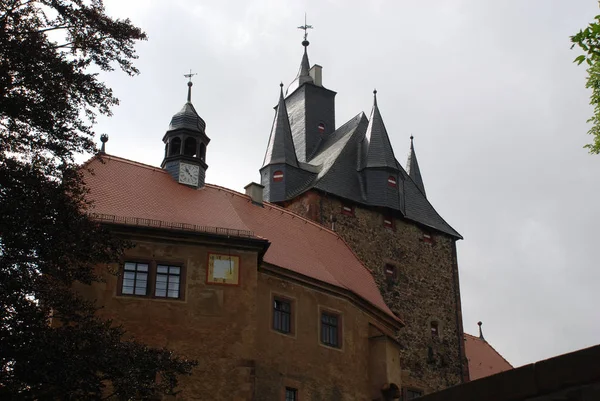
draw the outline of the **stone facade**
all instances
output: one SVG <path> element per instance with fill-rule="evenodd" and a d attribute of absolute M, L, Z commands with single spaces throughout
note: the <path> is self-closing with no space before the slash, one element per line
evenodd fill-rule
<path fill-rule="evenodd" d="M 97 301 L 103 307 L 101 313 L 126 329 L 128 334 L 152 346 L 167 347 L 176 353 L 200 361 L 190 377 L 181 377 L 178 400 L 284 400 L 285 387 L 298 389 L 298 400 L 347 401 L 383 400 L 381 389 L 392 384 L 401 386 L 400 347 L 394 337 L 395 327 L 386 320 L 379 319 L 374 312 L 340 290 L 315 281 L 310 283 L 304 278 L 291 276 L 287 270 L 260 262 L 260 249 L 221 240 L 196 239 L 182 235 L 178 237 L 165 231 L 160 234 L 144 235 L 134 229 L 127 229 L 120 234 L 132 240 L 135 246 L 127 251 L 121 263 L 109 266 L 109 271 L 120 271 L 124 262 L 170 263 L 182 266 L 183 300 L 172 300 L 149 297 L 119 295 L 120 282 L 118 277 L 105 273 L 105 282 L 79 288 L 80 292 Z M 232 286 L 206 284 L 209 251 L 240 256 L 240 285 Z M 342 324 L 342 345 L 339 349 L 327 347 L 320 342 L 320 313 L 324 310 L 339 314 Z M 272 329 L 273 297 L 292 300 L 292 334 L 282 334 Z"/>
<path fill-rule="evenodd" d="M 350 246 L 367 267 L 371 270 L 388 306 L 407 324 L 399 333 L 398 340 L 401 345 L 402 382 L 404 387 L 420 390 L 429 393 L 455 385 L 468 380 L 468 371 L 464 350 L 462 322 L 455 241 L 452 237 L 425 228 L 404 219 L 398 214 L 393 217 L 393 228 L 385 227 L 383 221 L 389 210 L 381 208 L 365 207 L 311 190 L 284 204 L 286 208 L 335 230 Z M 386 264 L 396 269 L 391 277 L 384 272 Z M 437 328 L 437 335 L 432 335 L 432 322 Z M 349 207 L 352 212 L 343 213 L 343 206 Z"/>

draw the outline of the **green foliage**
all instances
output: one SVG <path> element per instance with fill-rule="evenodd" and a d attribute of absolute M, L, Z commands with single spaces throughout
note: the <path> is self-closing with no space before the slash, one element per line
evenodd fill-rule
<path fill-rule="evenodd" d="M 593 142 L 584 146 L 593 154 L 600 154 L 600 55 L 600 15 L 596 15 L 595 22 L 589 24 L 587 28 L 581 30 L 575 35 L 571 37 L 572 48 L 576 45 L 585 52 L 584 54 L 577 57 L 574 61 L 579 65 L 585 62 L 588 66 L 587 72 L 588 72 L 586 87 L 592 89 L 592 94 L 590 98 L 590 103 L 594 108 L 594 115 L 587 121 L 593 125 L 588 132 L 593 138 Z"/>
<path fill-rule="evenodd" d="M 74 155 L 84 152 L 96 152 L 92 129 L 97 114 L 110 115 L 110 108 L 118 103 L 111 90 L 98 80 L 98 75 L 88 71 L 92 66 L 109 72 L 116 67 L 130 75 L 138 73 L 131 61 L 136 58 L 133 44 L 147 36 L 128 20 L 114 20 L 106 15 L 101 0 L 1 0 L 0 5 L 0 174 L 0 399 L 100 399 L 108 397 L 120 399 L 147 399 L 162 393 L 171 393 L 176 386 L 178 374 L 189 374 L 195 363 L 175 356 L 168 350 L 150 348 L 124 336 L 124 330 L 98 317 L 95 305 L 79 297 L 72 289 L 75 285 L 92 283 L 99 280 L 96 268 L 117 260 L 126 245 L 87 215 L 88 204 L 80 166 L 74 164 Z"/>

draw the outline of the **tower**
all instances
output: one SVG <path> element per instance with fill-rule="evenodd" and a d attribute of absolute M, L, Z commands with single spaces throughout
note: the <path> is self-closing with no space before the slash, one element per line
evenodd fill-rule
<path fill-rule="evenodd" d="M 191 92 L 193 84 L 191 80 L 193 73 L 184 75 L 189 79 L 187 100 L 182 109 L 172 117 L 169 127 L 163 138 L 165 145 L 165 154 L 161 166 L 176 180 L 180 183 L 195 188 L 201 188 L 205 182 L 205 174 L 208 167 L 206 163 L 206 150 L 210 139 L 205 132 L 206 124 L 196 111 L 191 101 Z"/>

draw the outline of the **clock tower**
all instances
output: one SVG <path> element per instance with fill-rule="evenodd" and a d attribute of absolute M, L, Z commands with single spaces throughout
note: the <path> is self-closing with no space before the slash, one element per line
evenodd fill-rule
<path fill-rule="evenodd" d="M 205 132 L 206 123 L 198 114 L 191 102 L 191 91 L 193 84 L 190 79 L 194 74 L 185 74 L 189 80 L 187 101 L 181 110 L 172 117 L 169 127 L 163 138 L 165 145 L 165 154 L 161 167 L 171 174 L 175 180 L 182 184 L 197 188 L 204 186 L 205 180 L 205 173 L 208 167 L 206 163 L 206 149 L 210 140 Z"/>

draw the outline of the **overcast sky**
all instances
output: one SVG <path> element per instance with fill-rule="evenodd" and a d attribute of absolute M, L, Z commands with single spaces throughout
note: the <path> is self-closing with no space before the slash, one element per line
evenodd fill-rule
<path fill-rule="evenodd" d="M 159 166 L 165 149 L 161 140 L 172 117 L 186 100 L 186 73 L 190 68 L 199 75 L 194 78 L 193 103 L 205 121 L 211 142 L 207 150 L 207 182 L 242 191 L 245 184 L 258 180 L 281 83 L 290 84 L 297 72 L 302 54 L 302 32 L 296 29 L 308 12 L 310 63 L 323 66 L 323 85 L 335 91 L 337 127 L 361 111 L 370 114 L 373 87 L 378 89 L 378 103 L 398 160 L 405 165 L 411 132 L 415 137 L 415 145 L 428 197 L 440 214 L 466 238 L 458 244 L 464 330 L 476 335 L 478 319 L 483 321 L 485 338 L 515 366 L 600 343 L 600 270 L 597 262 L 600 215 L 600 156 L 590 156 L 582 146 L 589 141 L 586 121 L 591 113 L 583 68 L 571 63 L 578 53 L 570 49 L 569 37 L 599 14 L 596 0 L 511 0 L 293 1 L 269 0 L 207 1 L 107 0 L 107 10 L 112 16 L 129 17 L 146 31 L 150 39 L 138 45 L 140 75 L 132 79 L 116 72 L 103 77 L 121 100 L 112 117 L 100 119 L 96 132 L 109 134 L 108 153 Z"/>

